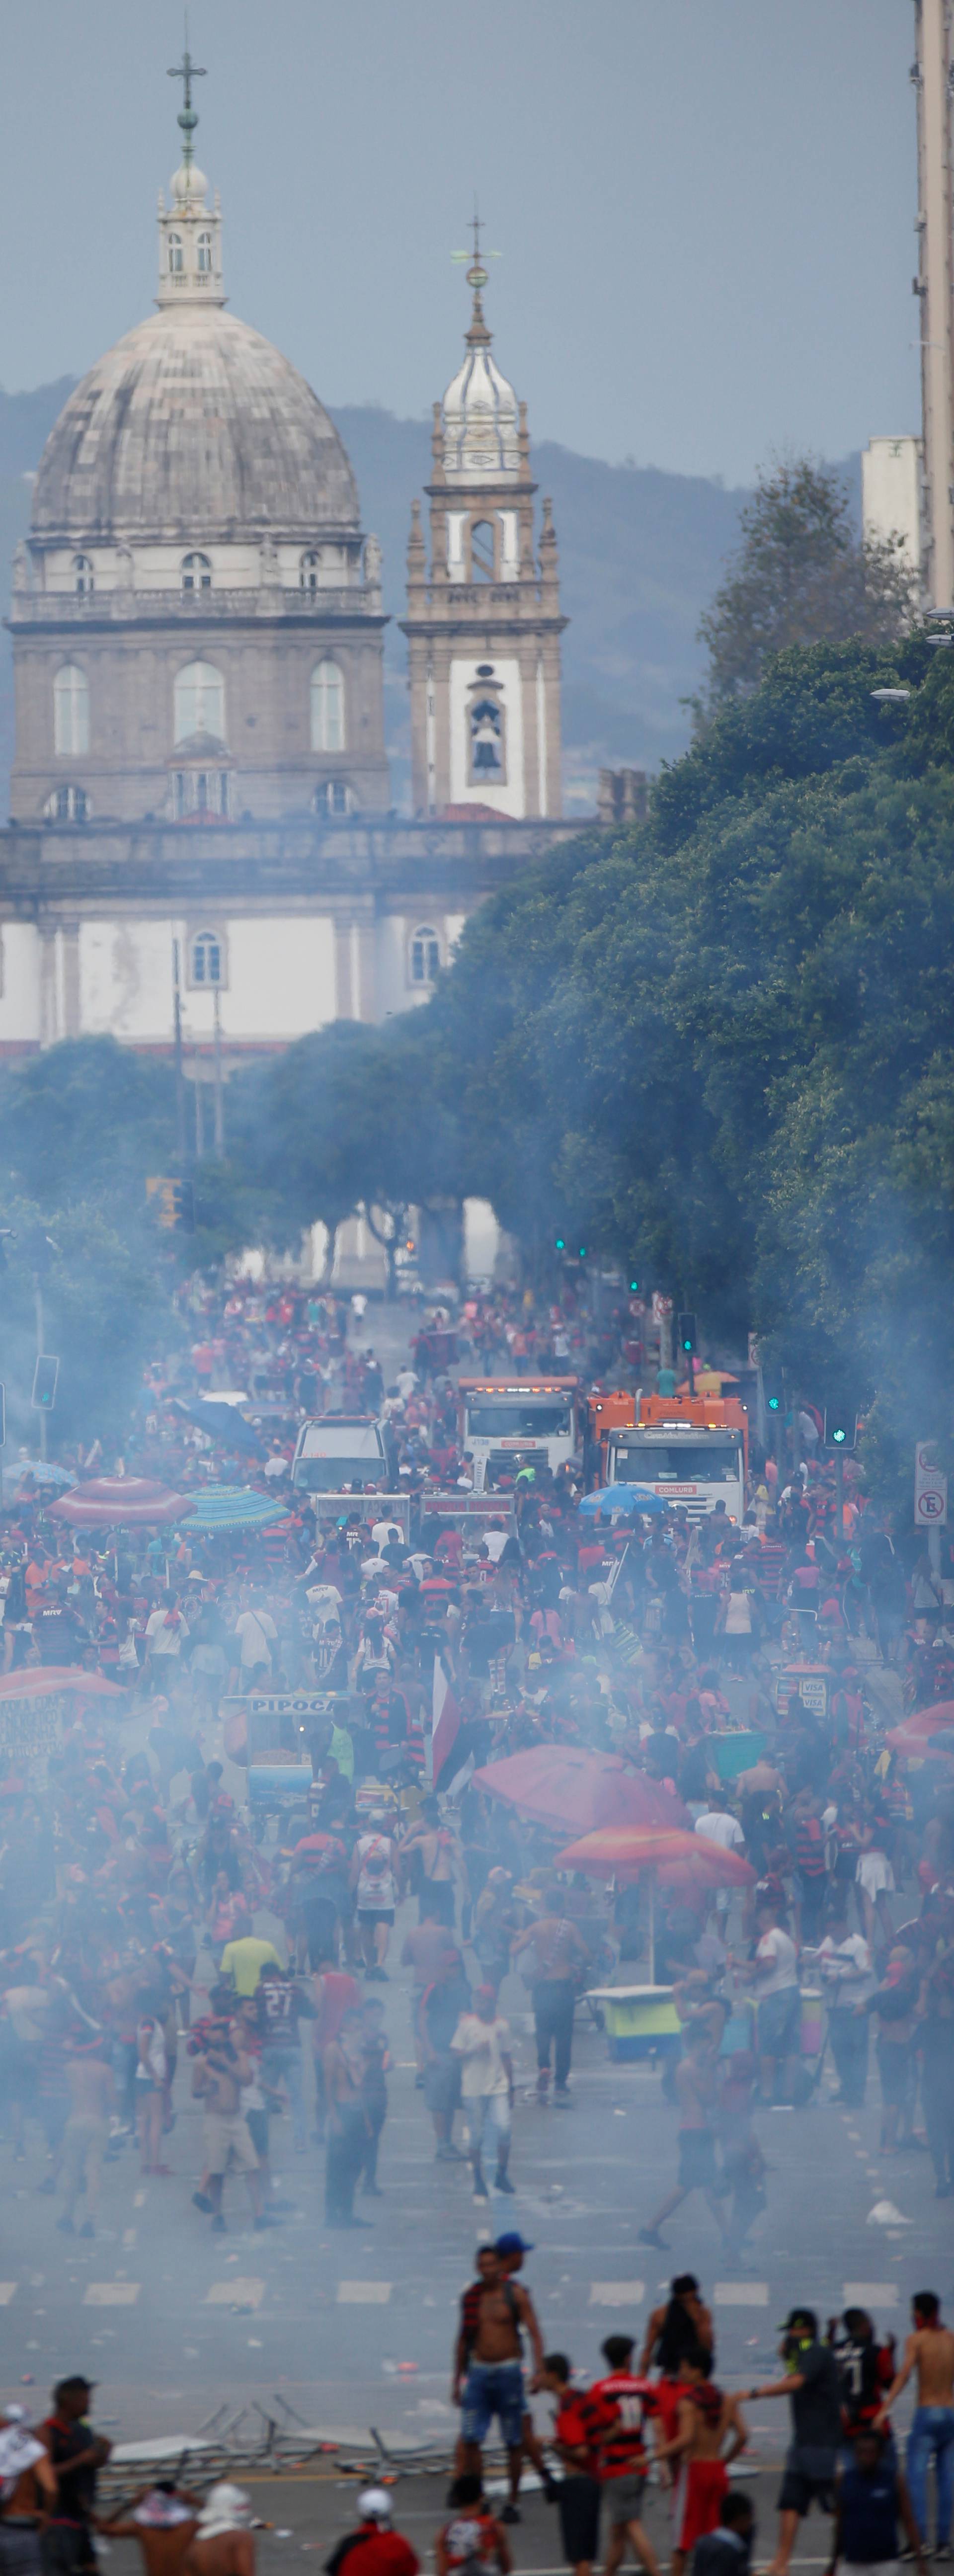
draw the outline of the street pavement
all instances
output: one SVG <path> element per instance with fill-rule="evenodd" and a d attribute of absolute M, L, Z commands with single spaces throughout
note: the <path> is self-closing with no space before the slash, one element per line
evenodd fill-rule
<path fill-rule="evenodd" d="M 0 2144 L 0 2182 L 6 2219 L 1 2290 L 4 2394 L 20 2397 L 67 2371 L 84 2369 L 101 2382 L 97 2416 L 117 2438 L 196 2431 L 218 2407 L 281 2395 L 306 2425 L 333 2435 L 379 2429 L 406 2442 L 451 2442 L 456 2425 L 447 2387 L 457 2293 L 470 2277 L 477 2238 L 515 2224 L 535 2245 L 526 2267 L 547 2346 L 561 2346 L 584 2371 L 594 2371 L 603 2334 L 641 2326 L 672 2271 L 693 2269 L 716 2308 L 719 2375 L 735 2384 L 771 2365 L 779 2322 L 796 2296 L 828 2316 L 851 2298 L 872 2307 L 880 2325 L 902 2333 L 911 2291 L 928 2285 L 949 2294 L 954 2270 L 950 2203 L 936 2200 L 926 2154 L 880 2155 L 875 2080 L 864 2112 L 848 2115 L 832 2101 L 828 2076 L 809 2108 L 761 2113 L 757 2126 L 768 2162 L 768 2206 L 751 2237 L 751 2273 L 721 2262 L 716 2226 L 698 2194 L 667 2223 L 668 2255 L 638 2245 L 638 2231 L 673 2180 L 675 2111 L 662 2099 L 659 2075 L 638 2064 L 611 2064 L 605 2038 L 579 2015 L 570 2110 L 538 2106 L 526 1988 L 511 1977 L 502 1998 L 513 2019 L 519 2091 L 511 2168 L 517 2197 L 474 2206 L 468 2166 L 435 2164 L 431 2125 L 414 2082 L 409 1991 L 398 1973 L 382 1993 L 395 2068 L 378 2172 L 384 2199 L 356 2204 L 372 2221 L 361 2233 L 330 2235 L 323 2226 L 322 2150 L 293 2153 L 289 2121 L 273 2122 L 273 2167 L 295 2209 L 281 2228 L 253 2234 L 240 2179 L 227 2183 L 228 2235 L 216 2238 L 189 2199 L 201 2166 L 199 2111 L 187 2093 L 192 2062 L 180 2052 L 176 2129 L 165 2142 L 173 2177 L 143 2181 L 130 2145 L 108 2166 L 97 2239 L 63 2238 L 53 2226 L 59 2203 L 36 2192 L 44 2168 L 34 2129 L 26 2164 Z M 777 2455 L 785 2409 L 774 2405 L 752 2412 L 759 2439 Z M 887 2199 L 899 2213 L 896 2225 L 874 2224 L 869 2213 Z M 400 1909 L 392 1956 L 416 1909 Z"/>

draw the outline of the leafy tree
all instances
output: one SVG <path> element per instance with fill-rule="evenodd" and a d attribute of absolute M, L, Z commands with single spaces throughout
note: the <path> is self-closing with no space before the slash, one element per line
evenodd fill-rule
<path fill-rule="evenodd" d="M 740 518 L 741 541 L 726 578 L 700 623 L 699 634 L 710 655 L 705 696 L 696 706 L 700 726 L 724 704 L 755 691 L 771 658 L 788 646 L 857 639 L 876 644 L 897 638 L 911 618 L 911 576 L 904 559 L 902 539 L 859 539 L 852 523 L 847 489 L 837 471 L 810 458 L 781 463 L 762 475 Z"/>
<path fill-rule="evenodd" d="M 178 1331 L 154 1243 L 144 1220 L 125 1235 L 115 1230 L 98 1204 L 79 1201 L 51 1212 L 22 1197 L 4 1201 L 0 1222 L 12 1232 L 4 1237 L 5 1264 L 0 1276 L 0 1314 L 3 1324 L 4 1367 L 11 1436 L 21 1442 L 35 1439 L 38 1417 L 29 1409 L 36 1349 L 34 1244 L 37 1237 L 51 1237 L 56 1248 L 42 1282 L 45 1349 L 61 1359 L 56 1404 L 51 1424 L 55 1445 L 88 1440 L 97 1434 L 121 1447 L 144 1363 L 155 1349 L 169 1348 Z"/>

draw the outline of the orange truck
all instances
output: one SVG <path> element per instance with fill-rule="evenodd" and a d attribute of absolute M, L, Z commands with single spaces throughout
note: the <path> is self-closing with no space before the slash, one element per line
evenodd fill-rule
<path fill-rule="evenodd" d="M 721 1502 L 729 1519 L 740 1522 L 744 1514 L 748 1464 L 748 1419 L 744 1406 L 734 1397 L 669 1396 L 615 1391 L 587 1398 L 586 1482 L 636 1484 L 683 1508 L 690 1521 L 707 1515 Z"/>

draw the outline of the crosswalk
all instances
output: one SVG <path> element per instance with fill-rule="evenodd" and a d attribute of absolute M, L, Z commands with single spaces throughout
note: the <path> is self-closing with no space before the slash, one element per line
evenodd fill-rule
<path fill-rule="evenodd" d="M 715 2282 L 711 2296 L 716 2309 L 763 2309 L 787 2296 L 787 2290 L 773 2290 L 768 2281 L 739 2278 Z M 259 2309 L 269 2287 L 264 2279 L 231 2274 L 210 2284 L 203 2295 L 204 2306 Z M 590 2307 L 633 2311 L 645 2302 L 648 2285 L 639 2277 L 616 2280 L 592 2280 L 589 2285 Z M 144 2284 L 121 2275 L 105 2281 L 89 2281 L 82 2291 L 82 2304 L 91 2307 L 134 2307 L 140 2299 Z M 844 2281 L 841 2286 L 841 2305 L 859 2305 L 874 2311 L 896 2308 L 900 2295 L 897 2282 Z M 357 2306 L 388 2306 L 395 2286 L 388 2280 L 355 2278 L 338 2280 L 335 2296 L 338 2304 Z M 9 2306 L 28 2285 L 17 2281 L 0 2281 L 0 2307 Z M 650 2296 L 663 2296 L 666 2285 L 661 2282 Z"/>

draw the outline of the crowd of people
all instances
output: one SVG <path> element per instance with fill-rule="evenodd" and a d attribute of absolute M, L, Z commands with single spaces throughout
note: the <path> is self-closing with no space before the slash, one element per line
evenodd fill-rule
<path fill-rule="evenodd" d="M 121 1458 L 94 1446 L 59 1470 L 155 1479 L 187 1499 L 217 1477 L 271 1496 L 265 1528 L 194 1531 L 185 1510 L 161 1527 L 71 1531 L 38 1464 L 5 1471 L 2 1540 L 4 1753 L 0 1757 L 0 2111 L 14 2159 L 33 2164 L 63 2233 L 96 2234 L 106 2163 L 133 2152 L 219 2235 L 244 2217 L 262 2232 L 289 2215 L 270 2163 L 270 2125 L 287 2117 L 296 2155 L 323 2154 L 326 2227 L 367 2226 L 388 2109 L 390 1983 L 409 1981 L 422 2150 L 458 2169 L 477 2204 L 513 2196 L 512 2158 L 534 2153 L 514 2115 L 523 2091 L 507 1978 L 532 2011 L 535 2105 L 565 2112 L 586 2102 L 571 2065 L 580 1998 L 646 1952 L 649 1894 L 638 1877 L 605 1884 L 559 1867 L 562 1832 L 490 1794 L 486 1766 L 558 1746 L 618 1760 L 688 1832 L 751 1864 L 742 1896 L 687 1871 L 655 1894 L 655 1971 L 673 1993 L 678 2037 L 660 2072 L 677 2120 L 675 2184 L 640 2229 L 654 2247 L 690 2192 L 703 2193 L 727 2263 L 742 2268 L 768 2192 L 758 2113 L 779 2100 L 808 2107 L 830 2057 L 844 2104 L 860 2108 L 876 2067 L 885 2155 L 930 2154 L 938 2196 L 954 2193 L 954 1788 L 943 1756 L 911 1766 L 887 1742 L 901 1716 L 943 1693 L 954 1619 L 950 1556 L 908 1550 L 851 1472 L 839 1484 L 802 1430 L 787 1470 L 753 1453 L 745 1519 L 666 1513 L 600 1525 L 579 1512 L 582 1467 L 521 1463 L 473 1519 L 446 1502 L 473 1489 L 446 1358 L 447 1315 L 427 1320 L 407 1361 L 385 1372 L 367 1339 L 367 1316 L 322 1293 L 195 1281 L 182 1298 L 182 1346 L 151 1365 Z M 578 1297 L 545 1304 L 513 1295 L 468 1299 L 455 1323 L 458 1352 L 604 1377 L 636 1366 L 632 1316 L 594 1328 Z M 375 1492 L 351 1495 L 329 1519 L 289 1482 L 299 1421 L 338 1405 L 379 1419 L 399 1516 Z M 608 2406 L 620 2353 L 582 2411 L 566 2357 L 539 2351 L 536 2376 L 563 2405 L 563 2467 L 601 2491 L 612 2484 L 609 2576 L 639 2528 Z M 651 2418 L 659 2475 L 720 2466 L 745 2426 L 711 2383 L 712 2346 L 702 2337 L 677 2405 Z M 486 2362 L 460 2346 L 462 2512 L 478 2511 Z M 247 1799 L 254 1706 L 265 1691 L 292 1789 L 257 1807 Z M 185 2093 L 201 2107 L 201 2164 L 185 2174 L 170 2141 Z M 242 1388 L 250 1398 L 232 1427 L 202 1413 L 202 1393 Z M 699 2561 L 700 2576 L 724 2576 L 745 2535 L 735 2504 L 720 2563 Z M 454 1711 L 432 1783 L 436 1675 Z M 53 1694 L 45 1733 L 28 1686 L 45 1673 Z"/>
<path fill-rule="evenodd" d="M 462 2295 L 452 2369 L 462 2422 L 443 2521 L 432 2538 L 437 2576 L 513 2566 L 505 2526 L 519 2523 L 521 2471 L 529 2461 L 559 2519 L 563 2557 L 575 2576 L 589 2576 L 602 2550 L 603 2576 L 616 2576 L 629 2549 L 647 2576 L 660 2576 L 659 2554 L 646 2524 L 647 2490 L 654 2483 L 665 2501 L 671 2576 L 747 2576 L 757 2527 L 753 2498 L 730 2474 L 750 2446 L 745 2404 L 785 2397 L 790 2409 L 790 2433 L 777 2500 L 777 2538 L 769 2576 L 786 2576 L 801 2526 L 815 2509 L 829 2521 L 828 2569 L 895 2570 L 903 2556 L 926 2576 L 928 2558 L 949 2561 L 954 2460 L 954 2339 L 932 2291 L 916 2294 L 902 2362 L 865 2308 L 851 2306 L 824 2326 L 810 2307 L 793 2306 L 782 2330 L 780 2376 L 733 2392 L 717 2382 L 714 2318 L 694 2274 L 676 2275 L 669 2296 L 649 2316 L 640 2351 L 630 2333 L 612 2333 L 601 2345 L 601 2375 L 587 2384 L 562 2350 L 545 2351 L 532 2297 L 519 2277 L 528 2247 L 517 2233 L 478 2248 L 478 2275 Z M 23 2406 L 9 2404 L 0 2417 L 0 2567 L 6 2576 L 81 2576 L 95 2564 L 95 2534 L 136 2540 L 149 2576 L 255 2576 L 254 2517 L 247 2491 L 219 2480 L 202 2496 L 165 2478 L 106 2510 L 97 2492 L 112 2446 L 88 2421 L 93 2384 L 76 2374 L 56 2384 L 51 2414 L 29 2427 Z M 358 2499 L 359 2521 L 323 2562 L 330 2576 L 352 2559 L 352 2576 L 418 2576 L 419 2554 L 393 2526 L 393 2497 L 386 2487 L 367 2487 Z M 508 2499 L 501 2510 L 485 2491 L 483 2447 L 495 2421 L 508 2459 Z M 912 2379 L 917 2399 L 903 2468 L 892 2429 L 892 2409 Z M 551 2422 L 542 2439 L 526 2403 L 533 2392 L 551 2400 Z M 524 2337 L 533 2352 L 529 2388 L 523 2366 Z M 933 2537 L 927 2476 L 934 2466 Z"/>

